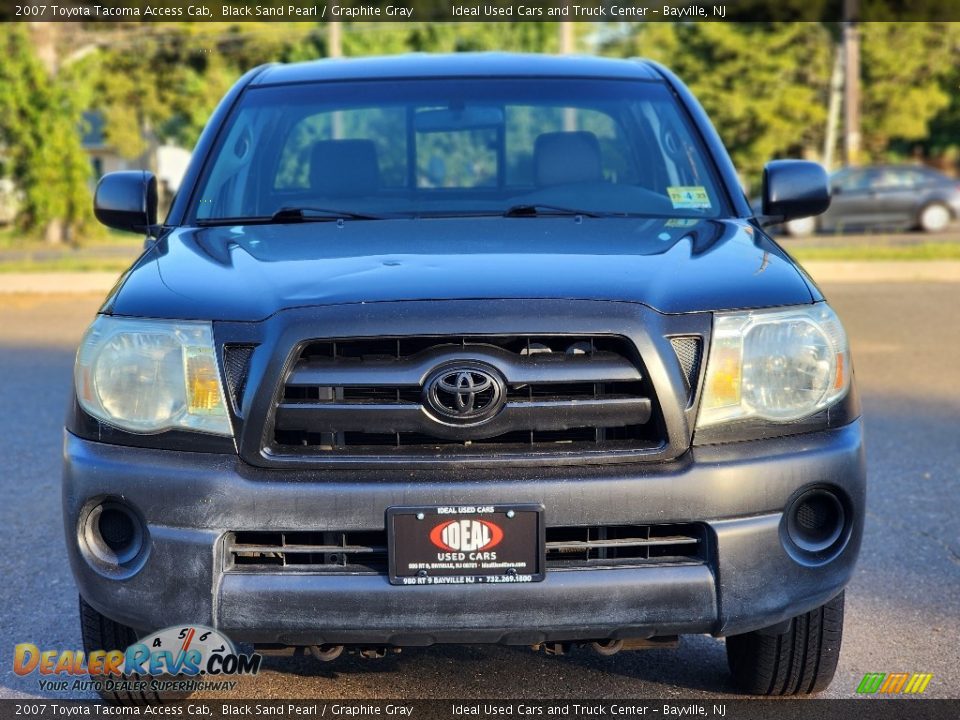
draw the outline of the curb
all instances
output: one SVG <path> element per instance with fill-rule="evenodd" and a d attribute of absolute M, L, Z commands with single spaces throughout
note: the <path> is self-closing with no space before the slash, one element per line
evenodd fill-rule
<path fill-rule="evenodd" d="M 122 273 L 109 272 L 55 272 L 51 273 L 0 273 L 0 294 L 104 294 L 113 288 Z"/>
<path fill-rule="evenodd" d="M 960 282 L 960 261 L 948 260 L 932 261 L 814 261 L 800 262 L 804 269 L 819 283 L 939 282 Z"/>

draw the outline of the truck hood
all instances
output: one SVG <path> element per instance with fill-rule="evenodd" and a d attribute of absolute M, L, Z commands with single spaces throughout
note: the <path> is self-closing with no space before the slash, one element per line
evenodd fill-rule
<path fill-rule="evenodd" d="M 519 218 L 475 217 L 434 219 L 402 219 L 174 229 L 156 243 L 126 273 L 103 308 L 105 312 L 129 316 L 242 321 L 260 320 L 288 308 L 366 302 L 466 299 L 572 299 L 638 302 L 666 314 L 800 304 L 819 299 L 819 292 L 777 245 L 744 220 L 708 220 L 547 217 Z"/>

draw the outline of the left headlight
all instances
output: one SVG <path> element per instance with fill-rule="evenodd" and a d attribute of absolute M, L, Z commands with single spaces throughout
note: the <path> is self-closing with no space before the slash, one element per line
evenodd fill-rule
<path fill-rule="evenodd" d="M 823 302 L 813 305 L 781 309 L 715 314 L 714 324 L 703 394 L 697 424 L 701 428 L 753 418 L 774 423 L 790 423 L 810 416 L 838 402 L 849 391 L 851 370 L 847 338 L 841 323 L 831 308 Z"/>
<path fill-rule="evenodd" d="M 98 316 L 86 333 L 78 351 L 75 368 L 75 387 L 80 406 L 92 416 L 108 424 L 133 433 L 149 434 L 174 429 L 181 429 L 228 436 L 232 434 L 213 343 L 211 324 L 207 322 L 147 320 Z"/>

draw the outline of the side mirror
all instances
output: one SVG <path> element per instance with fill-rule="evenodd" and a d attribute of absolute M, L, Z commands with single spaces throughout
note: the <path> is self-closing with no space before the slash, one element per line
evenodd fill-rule
<path fill-rule="evenodd" d="M 763 186 L 762 211 L 764 216 L 775 217 L 780 221 L 802 218 L 820 214 L 829 208 L 831 196 L 828 175 L 822 166 L 813 162 L 797 160 L 776 160 L 766 164 L 763 173 Z"/>
<path fill-rule="evenodd" d="M 157 182 L 154 174 L 144 171 L 120 171 L 104 175 L 97 185 L 94 198 L 94 213 L 97 219 L 106 226 L 120 230 L 141 233 L 149 233 L 156 224 L 158 203 Z"/>

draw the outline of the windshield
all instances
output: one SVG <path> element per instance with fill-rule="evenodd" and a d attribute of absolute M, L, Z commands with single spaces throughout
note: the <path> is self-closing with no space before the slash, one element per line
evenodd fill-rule
<path fill-rule="evenodd" d="M 221 135 L 193 199 L 191 218 L 200 224 L 406 217 L 493 215 L 533 216 L 567 214 L 705 218 L 720 216 L 727 208 L 706 153 L 673 96 L 662 83 L 641 81 L 527 78 L 471 79 L 309 83 L 247 89 Z"/>

